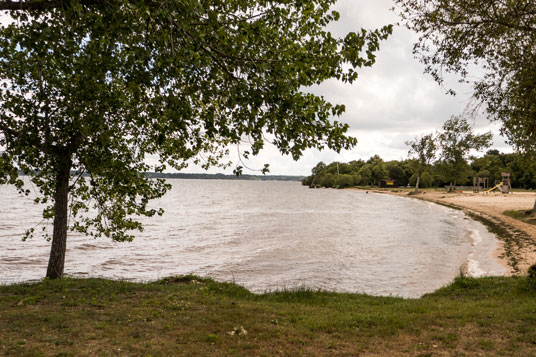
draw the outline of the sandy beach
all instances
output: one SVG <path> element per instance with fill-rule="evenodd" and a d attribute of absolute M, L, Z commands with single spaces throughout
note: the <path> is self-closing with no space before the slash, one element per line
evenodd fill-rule
<path fill-rule="evenodd" d="M 472 218 L 480 221 L 486 225 L 490 231 L 496 235 L 500 242 L 496 256 L 500 263 L 508 269 L 508 275 L 524 275 L 532 264 L 536 264 L 536 225 L 526 223 L 514 218 L 507 216 L 502 212 L 509 210 L 527 210 L 532 209 L 536 197 L 536 193 L 516 192 L 504 195 L 499 193 L 483 193 L 461 192 L 449 193 L 439 190 L 426 190 L 414 195 L 408 195 L 408 190 L 373 190 L 374 192 L 390 194 L 434 202 L 462 210 Z"/>

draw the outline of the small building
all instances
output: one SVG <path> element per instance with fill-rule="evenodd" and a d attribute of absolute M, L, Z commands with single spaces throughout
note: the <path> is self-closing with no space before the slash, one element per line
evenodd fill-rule
<path fill-rule="evenodd" d="M 381 180 L 380 183 L 380 188 L 398 188 L 399 186 L 397 180 Z"/>

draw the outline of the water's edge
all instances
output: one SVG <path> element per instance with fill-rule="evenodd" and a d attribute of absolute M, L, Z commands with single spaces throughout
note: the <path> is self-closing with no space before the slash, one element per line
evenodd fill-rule
<path fill-rule="evenodd" d="M 499 243 L 499 241 L 505 244 L 509 243 L 513 238 L 510 232 L 513 228 L 508 223 L 501 220 L 497 217 L 492 218 L 482 213 L 469 208 L 449 203 L 442 202 L 422 197 L 414 197 L 408 196 L 407 198 L 420 200 L 433 203 L 442 206 L 461 211 L 472 220 L 480 223 L 485 226 L 487 231 L 495 237 Z M 498 264 L 500 264 L 505 270 L 505 275 L 511 275 L 514 273 L 518 273 L 516 257 L 508 254 L 503 246 L 497 244 L 494 254 L 492 256 Z"/>
<path fill-rule="evenodd" d="M 311 190 L 296 183 L 281 183 L 242 181 L 213 182 L 209 180 L 170 180 L 174 187 L 158 204 L 166 209 L 166 215 L 145 221 L 145 230 L 131 243 L 117 243 L 74 235 L 69 238 L 65 275 L 75 277 L 99 277 L 108 279 L 145 282 L 159 280 L 168 276 L 194 275 L 210 277 L 217 281 L 234 282 L 255 293 L 296 288 L 318 290 L 415 297 L 432 292 L 451 282 L 465 264 L 469 275 L 501 275 L 497 268 L 488 264 L 487 253 L 494 239 L 483 225 L 468 218 L 464 214 L 428 201 L 411 201 L 395 196 L 366 195 L 362 192 L 342 190 Z M 44 274 L 50 244 L 38 238 L 22 244 L 15 236 L 21 227 L 29 226 L 40 214 L 23 199 L 0 188 L 6 203 L 0 209 L 0 283 L 39 281 Z"/>

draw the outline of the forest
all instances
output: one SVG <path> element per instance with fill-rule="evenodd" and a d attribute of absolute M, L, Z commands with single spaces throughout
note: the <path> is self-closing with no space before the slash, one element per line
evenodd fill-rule
<path fill-rule="evenodd" d="M 411 158 L 404 160 L 384 161 L 380 156 L 376 155 L 366 160 L 354 160 L 347 163 L 334 162 L 327 164 L 320 162 L 312 169 L 312 174 L 302 180 L 302 184 L 313 187 L 342 188 L 357 186 L 377 186 L 381 180 L 388 179 L 396 180 L 399 186 L 415 186 L 417 178 L 418 160 Z M 502 153 L 497 150 L 488 150 L 482 157 L 471 157 L 463 162 L 458 169 L 460 174 L 456 185 L 473 185 L 473 177 L 488 177 L 490 185 L 501 179 L 501 172 L 509 172 L 511 176 L 511 183 L 513 188 L 536 189 L 536 168 L 533 162 L 528 161 L 521 153 Z M 450 183 L 448 162 L 436 159 L 422 174 L 420 178 L 420 187 L 443 187 Z"/>

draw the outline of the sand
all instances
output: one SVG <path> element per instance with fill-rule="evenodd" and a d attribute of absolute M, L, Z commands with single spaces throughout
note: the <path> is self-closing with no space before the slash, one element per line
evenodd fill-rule
<path fill-rule="evenodd" d="M 497 237 L 500 243 L 495 255 L 499 262 L 508 269 L 508 275 L 524 275 L 532 264 L 536 264 L 536 225 L 526 223 L 514 218 L 504 215 L 503 212 L 509 210 L 531 210 L 536 198 L 536 193 L 516 192 L 504 195 L 500 193 L 474 193 L 464 192 L 448 193 L 444 191 L 425 191 L 416 195 L 408 195 L 408 191 L 391 190 L 387 191 L 375 191 L 375 192 L 392 194 L 405 197 L 430 201 L 448 205 L 454 208 L 459 208 L 475 218 L 486 221 L 495 228 L 490 229 Z"/>

